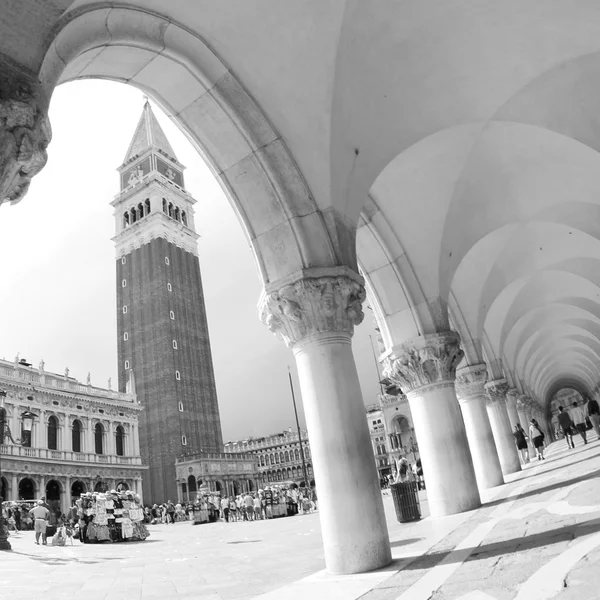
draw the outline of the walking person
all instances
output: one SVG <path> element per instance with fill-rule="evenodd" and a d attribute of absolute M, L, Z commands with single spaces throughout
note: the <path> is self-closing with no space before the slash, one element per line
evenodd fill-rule
<path fill-rule="evenodd" d="M 578 406 L 577 402 L 573 402 L 570 411 L 571 420 L 574 422 L 575 428 L 580 434 L 585 444 L 587 444 L 587 439 L 586 430 L 587 430 L 585 414 L 584 410 Z"/>
<path fill-rule="evenodd" d="M 172 502 L 169 500 L 167 501 L 166 514 L 166 523 L 169 524 L 169 523 L 174 524 L 175 522 L 175 507 Z"/>
<path fill-rule="evenodd" d="M 569 448 L 572 449 L 574 448 L 574 443 L 572 435 L 573 435 L 572 431 L 573 425 L 570 414 L 564 410 L 563 406 L 559 406 L 558 422 L 560 427 L 567 442 Z"/>
<path fill-rule="evenodd" d="M 36 507 L 32 508 L 29 512 L 34 519 L 35 543 L 39 545 L 40 534 L 42 536 L 42 545 L 47 545 L 47 539 L 46 532 L 47 520 L 50 514 L 49 510 L 45 508 L 43 500 L 38 500 Z"/>
<path fill-rule="evenodd" d="M 544 448 L 544 435 L 540 428 L 536 419 L 531 419 L 530 424 L 529 430 L 529 434 L 535 449 L 538 460 L 546 460 L 543 454 Z"/>
<path fill-rule="evenodd" d="M 520 455 L 521 459 L 523 465 L 529 463 L 529 457 L 527 439 L 526 434 L 520 423 L 515 424 L 515 431 L 512 433 L 515 438 L 516 446 Z"/>
<path fill-rule="evenodd" d="M 598 403 L 595 399 L 590 398 L 587 404 L 587 408 L 588 416 L 596 433 L 599 441 L 600 439 L 600 407 Z"/>

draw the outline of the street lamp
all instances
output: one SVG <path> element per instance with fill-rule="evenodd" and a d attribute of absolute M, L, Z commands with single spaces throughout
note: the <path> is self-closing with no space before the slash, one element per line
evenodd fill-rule
<path fill-rule="evenodd" d="M 0 486 L 2 483 L 2 452 L 1 445 L 4 445 L 5 439 L 10 440 L 13 444 L 27 447 L 31 447 L 31 434 L 34 420 L 36 415 L 30 411 L 26 411 L 21 415 L 22 425 L 21 437 L 16 439 L 13 436 L 5 417 L 6 413 L 3 409 L 0 413 Z M 8 540 L 8 521 L 4 518 L 3 507 L 4 498 L 3 490 L 4 486 L 0 487 L 0 550 L 11 550 L 11 546 Z M 7 395 L 6 390 L 0 390 L 0 408 L 3 408 L 4 403 L 4 399 Z M 28 396 L 28 399 L 33 399 L 33 397 Z"/>

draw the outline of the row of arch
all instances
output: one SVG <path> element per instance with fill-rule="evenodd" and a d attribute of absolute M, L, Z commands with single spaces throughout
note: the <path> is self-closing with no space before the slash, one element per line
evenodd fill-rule
<path fill-rule="evenodd" d="M 290 467 L 274 470 L 270 470 L 262 473 L 261 475 L 264 481 L 267 482 L 290 481 L 304 478 L 302 467 L 292 466 L 294 467 Z M 313 477 L 313 469 L 310 463 L 306 465 L 307 473 L 309 477 Z"/>
<path fill-rule="evenodd" d="M 44 490 L 45 494 L 41 494 L 41 491 L 35 480 L 29 477 L 24 477 L 18 481 L 18 494 L 16 499 L 21 500 L 33 500 L 42 495 L 45 495 L 47 502 L 54 502 L 59 501 L 63 490 L 63 486 L 59 480 L 52 479 L 47 482 Z M 72 499 L 76 499 L 88 491 L 88 486 L 81 480 L 74 480 L 71 485 L 71 495 Z M 0 496 L 6 500 L 8 496 L 9 485 L 6 477 L 0 477 Z M 93 491 L 102 492 L 106 491 L 107 485 L 102 479 L 94 484 Z M 129 485 L 124 481 L 118 481 L 115 489 L 118 491 L 125 491 L 130 489 Z"/>
<path fill-rule="evenodd" d="M 186 211 L 182 210 L 177 206 L 163 198 L 162 201 L 162 209 L 164 214 L 186 226 L 188 225 L 188 223 Z"/>
<path fill-rule="evenodd" d="M 52 415 L 48 417 L 47 428 L 47 445 L 49 450 L 59 450 L 58 443 L 59 422 L 56 416 Z M 82 438 L 83 426 L 80 420 L 75 419 L 72 428 L 71 450 L 78 453 L 82 451 Z M 105 454 L 104 442 L 105 436 L 105 429 L 102 423 L 96 423 L 94 430 L 94 446 L 96 454 Z M 117 456 L 124 456 L 125 452 L 125 431 L 122 425 L 117 425 L 115 432 L 115 447 Z M 0 423 L 4 424 L 7 420 L 7 414 L 5 408 L 0 408 Z M 6 434 L 4 426 L 0 426 L 0 444 L 4 443 Z"/>
<path fill-rule="evenodd" d="M 151 206 L 150 199 L 146 198 L 143 203 L 141 202 L 136 206 L 132 207 L 126 211 L 123 216 L 123 227 L 126 228 L 141 219 L 150 214 L 151 210 Z"/>
<path fill-rule="evenodd" d="M 292 461 L 300 461 L 301 457 L 299 449 L 278 452 L 266 455 L 260 455 L 259 462 L 259 466 L 266 466 L 286 463 Z M 310 449 L 305 446 L 304 453 L 306 458 L 310 458 Z"/>

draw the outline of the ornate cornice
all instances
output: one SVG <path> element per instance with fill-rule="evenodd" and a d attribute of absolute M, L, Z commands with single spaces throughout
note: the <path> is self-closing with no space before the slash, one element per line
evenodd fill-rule
<path fill-rule="evenodd" d="M 47 160 L 46 150 L 51 138 L 51 129 L 45 106 L 40 97 L 40 92 L 38 83 L 0 62 L 0 204 L 6 201 L 13 203 L 19 202 L 25 195 L 32 179 L 44 166 Z"/>
<path fill-rule="evenodd" d="M 364 317 L 362 306 L 366 296 L 365 289 L 361 282 L 347 276 L 335 276 L 308 277 L 285 286 L 275 292 L 263 295 L 259 304 L 259 315 L 262 322 L 280 339 L 290 347 L 316 334 L 329 333 L 344 333 L 352 336 L 355 325 L 359 325 Z"/>
<path fill-rule="evenodd" d="M 450 382 L 454 385 L 456 368 L 462 359 L 464 354 L 460 347 L 460 337 L 456 332 L 448 331 L 441 333 L 425 335 L 405 343 L 393 349 L 392 353 L 384 359 L 384 375 L 401 388 L 404 394 L 408 394 L 425 386 Z"/>
<path fill-rule="evenodd" d="M 489 401 L 493 403 L 506 401 L 506 395 L 509 389 L 508 383 L 506 379 L 501 379 L 497 380 L 491 381 L 485 384 L 485 390 L 488 397 Z"/>
<path fill-rule="evenodd" d="M 460 369 L 456 373 L 456 378 L 455 382 L 457 398 L 460 400 L 465 400 L 472 397 L 485 395 L 485 391 L 484 386 L 487 380 L 487 368 L 485 363 L 465 367 Z"/>

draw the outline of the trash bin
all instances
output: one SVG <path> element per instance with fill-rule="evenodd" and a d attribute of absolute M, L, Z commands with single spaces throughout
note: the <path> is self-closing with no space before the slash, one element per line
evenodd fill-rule
<path fill-rule="evenodd" d="M 417 482 L 411 481 L 394 483 L 390 485 L 393 500 L 397 518 L 400 523 L 419 520 L 421 517 L 420 503 L 419 499 Z"/>

